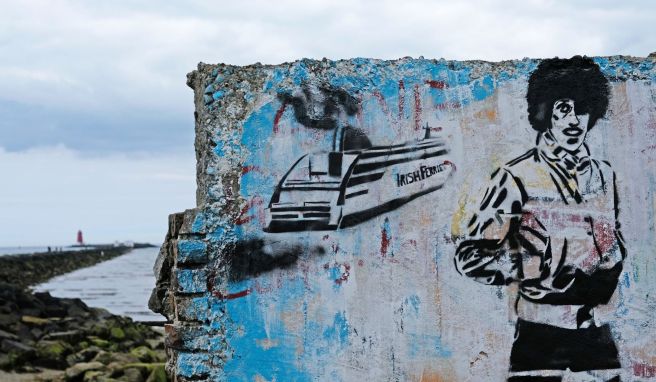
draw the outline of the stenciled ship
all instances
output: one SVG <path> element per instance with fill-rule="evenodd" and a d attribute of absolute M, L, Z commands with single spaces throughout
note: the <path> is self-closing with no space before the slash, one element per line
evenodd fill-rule
<path fill-rule="evenodd" d="M 444 140 L 430 136 L 430 129 L 427 125 L 425 136 L 419 140 L 387 146 L 371 146 L 360 149 L 341 149 L 336 151 L 307 154 L 298 159 L 280 181 L 266 210 L 266 232 L 281 232 L 315 230 L 331 230 L 352 226 L 381 214 L 395 209 L 416 198 L 441 188 L 455 167 L 447 158 L 449 151 Z"/>

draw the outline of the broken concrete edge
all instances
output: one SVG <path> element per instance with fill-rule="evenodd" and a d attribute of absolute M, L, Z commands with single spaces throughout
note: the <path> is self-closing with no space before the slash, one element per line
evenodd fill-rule
<path fill-rule="evenodd" d="M 210 349 L 225 348 L 209 342 L 222 341 L 224 332 L 220 320 L 223 314 L 215 314 L 221 303 L 220 298 L 212 298 L 208 288 L 209 275 L 205 267 L 209 261 L 203 216 L 199 209 L 190 209 L 183 212 L 171 214 L 169 218 L 169 228 L 154 266 L 156 281 L 149 303 L 150 309 L 161 314 L 167 318 L 165 326 L 165 341 L 167 352 L 167 361 L 166 370 L 177 382 L 184 382 L 190 380 L 198 381 L 209 377 L 209 371 L 219 363 L 223 362 L 220 356 L 209 356 Z M 215 321 L 219 317 L 219 322 L 212 322 L 213 316 Z"/>
<path fill-rule="evenodd" d="M 214 68 L 265 69 L 270 69 L 302 63 L 318 64 L 323 63 L 328 63 L 336 65 L 343 63 L 348 63 L 354 60 L 362 60 L 373 61 L 377 63 L 387 64 L 400 62 L 415 61 L 424 61 L 456 64 L 477 65 L 484 65 L 501 66 L 511 64 L 522 61 L 539 61 L 548 57 L 536 58 L 525 57 L 520 59 L 514 59 L 495 61 L 477 59 L 467 60 L 449 60 L 442 58 L 437 59 L 426 58 L 423 56 L 416 57 L 406 56 L 395 59 L 380 59 L 369 57 L 360 57 L 345 59 L 327 59 L 329 58 L 315 59 L 305 58 L 293 61 L 287 61 L 276 64 L 265 64 L 258 62 L 246 65 L 241 65 L 225 63 L 209 64 L 201 61 L 197 65 L 197 69 L 187 74 L 187 85 L 193 89 L 194 80 L 196 75 L 207 67 Z M 591 57 L 611 60 L 620 59 L 638 62 L 648 58 L 656 58 L 656 51 L 649 54 L 645 57 L 628 55 L 598 56 L 588 56 Z"/>

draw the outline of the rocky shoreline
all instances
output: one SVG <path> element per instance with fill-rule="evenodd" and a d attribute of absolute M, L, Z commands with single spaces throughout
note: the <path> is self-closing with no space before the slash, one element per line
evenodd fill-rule
<path fill-rule="evenodd" d="M 129 318 L 114 315 L 103 309 L 89 307 L 79 299 L 54 298 L 48 292 L 34 293 L 17 286 L 4 283 L 0 285 L 0 370 L 0 380 L 33 381 L 66 381 L 105 382 L 116 381 L 139 382 L 164 382 L 168 380 L 165 370 L 166 355 L 163 344 L 163 333 L 159 330 L 133 321 Z"/>
<path fill-rule="evenodd" d="M 133 248 L 124 246 L 109 246 L 75 251 L 66 251 L 58 252 L 0 256 L 0 283 L 5 283 L 18 286 L 25 288 L 31 285 L 35 285 L 46 281 L 53 277 L 71 272 L 77 269 L 91 266 L 129 252 Z"/>
<path fill-rule="evenodd" d="M 166 356 L 162 329 L 135 322 L 131 318 L 114 315 L 104 309 L 89 307 L 79 299 L 57 298 L 46 292 L 31 292 L 29 286 L 44 282 L 53 277 L 125 254 L 133 248 L 127 247 L 106 247 L 86 250 L 22 255 L 0 256 L 0 381 L 103 382 L 121 381 L 130 382 L 164 382 L 169 380 L 165 368 Z"/>

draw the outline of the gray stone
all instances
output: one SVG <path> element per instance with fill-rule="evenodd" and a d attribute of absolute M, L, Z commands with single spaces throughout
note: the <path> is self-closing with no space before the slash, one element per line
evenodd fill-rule
<path fill-rule="evenodd" d="M 34 352 L 34 348 L 17 341 L 13 340 L 6 339 L 2 341 L 0 347 L 4 353 L 12 353 L 22 354 L 27 353 Z"/>
<path fill-rule="evenodd" d="M 82 377 L 86 371 L 99 370 L 103 369 L 105 365 L 99 362 L 88 362 L 86 363 L 79 363 L 72 366 L 66 369 L 65 376 L 67 381 L 72 381 Z"/>
<path fill-rule="evenodd" d="M 5 339 L 14 340 L 18 340 L 18 337 L 14 334 L 10 333 L 0 329 L 0 340 Z"/>
<path fill-rule="evenodd" d="M 127 382 L 143 382 L 144 378 L 141 372 L 138 368 L 129 368 L 124 370 L 124 374 L 121 380 L 123 380 Z"/>
<path fill-rule="evenodd" d="M 78 341 L 84 338 L 85 336 L 84 332 L 77 330 L 69 330 L 71 331 L 57 332 L 46 334 L 43 338 L 43 340 L 52 341 L 64 341 L 69 343 L 73 343 Z"/>

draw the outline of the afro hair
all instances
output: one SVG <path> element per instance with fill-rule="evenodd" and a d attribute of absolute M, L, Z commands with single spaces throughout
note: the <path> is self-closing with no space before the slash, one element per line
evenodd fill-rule
<path fill-rule="evenodd" d="M 608 81 L 596 63 L 588 57 L 575 56 L 569 59 L 554 58 L 542 60 L 529 78 L 527 94 L 529 121 L 534 130 L 542 133 L 551 128 L 552 107 L 555 101 L 562 99 L 570 99 L 574 101 L 576 114 L 589 114 L 588 129 L 592 128 L 599 119 L 604 117 L 609 103 L 609 86 Z"/>

